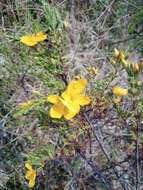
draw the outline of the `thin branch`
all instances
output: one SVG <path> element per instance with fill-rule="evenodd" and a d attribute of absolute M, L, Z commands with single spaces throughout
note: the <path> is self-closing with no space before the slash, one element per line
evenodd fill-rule
<path fill-rule="evenodd" d="M 115 175 L 121 186 L 123 190 L 126 190 L 126 188 L 123 182 L 120 178 L 118 174 L 118 171 L 117 170 L 113 165 L 109 155 L 108 154 L 105 148 L 101 142 L 100 138 L 98 137 L 94 131 L 95 131 L 93 125 L 89 119 L 86 113 L 83 113 L 86 120 L 90 126 L 93 134 L 99 145 L 107 160 L 112 167 L 113 170 Z"/>
<path fill-rule="evenodd" d="M 136 134 L 136 190 L 140 189 L 139 188 L 139 133 L 140 119 L 139 117 L 135 118 L 137 119 L 137 123 Z"/>
<path fill-rule="evenodd" d="M 97 165 L 94 164 L 96 163 L 92 164 L 94 163 L 90 160 L 87 160 L 87 159 L 81 152 L 77 150 L 79 154 L 84 161 L 86 161 L 86 162 L 92 169 L 94 173 L 93 175 L 95 176 L 93 177 L 98 176 L 99 179 L 102 180 L 103 183 L 107 185 L 106 186 L 107 190 L 113 190 L 112 186 L 109 181 L 109 179 L 108 181 L 104 175 L 103 175 L 101 171 Z"/>

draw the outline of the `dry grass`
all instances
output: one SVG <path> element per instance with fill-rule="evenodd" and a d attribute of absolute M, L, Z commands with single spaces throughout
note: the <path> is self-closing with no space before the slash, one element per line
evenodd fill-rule
<path fill-rule="evenodd" d="M 114 85 L 119 84 L 124 87 L 128 87 L 128 76 L 126 71 L 121 69 L 116 74 L 114 67 L 110 61 L 114 47 L 123 50 L 130 60 L 141 61 L 141 55 L 137 48 L 133 51 L 134 44 L 141 39 L 137 32 L 130 35 L 128 27 L 132 20 L 133 8 L 139 9 L 134 1 L 98 0 L 100 1 L 80 1 L 76 0 L 68 1 L 50 1 L 50 6 L 55 8 L 61 13 L 62 17 L 57 19 L 63 23 L 65 19 L 68 23 L 68 27 L 62 30 L 62 43 L 59 43 L 59 38 L 54 36 L 56 30 L 51 34 L 49 42 L 46 42 L 43 46 L 46 49 L 58 43 L 59 52 L 54 56 L 57 58 L 56 67 L 47 67 L 51 62 L 46 62 L 48 54 L 42 52 L 42 45 L 37 48 L 38 53 L 28 51 L 21 47 L 18 41 L 24 30 L 31 32 L 33 27 L 43 30 L 46 26 L 45 21 L 47 22 L 44 11 L 41 4 L 42 0 L 38 1 L 7 1 L 0 2 L 2 16 L 0 29 L 2 43 L 0 57 L 0 64 L 4 68 L 2 72 L 3 76 L 0 82 L 2 89 L 0 100 L 1 107 L 0 112 L 0 130 L 1 134 L 0 141 L 0 150 L 4 150 L 0 153 L 0 171 L 1 181 L 0 185 L 2 189 L 6 189 L 18 188 L 21 190 L 29 189 L 25 184 L 24 175 L 24 161 L 29 159 L 38 171 L 37 183 L 34 189 L 48 189 L 53 190 L 57 189 L 90 190 L 94 189 L 101 190 L 136 190 L 142 189 L 142 143 L 134 139 L 135 130 L 132 126 L 135 120 L 128 114 L 133 111 L 132 104 L 128 99 L 124 100 L 120 110 L 115 107 L 112 101 L 111 89 Z M 89 82 L 88 90 L 93 101 L 91 105 L 82 110 L 73 122 L 57 121 L 51 120 L 48 115 L 48 106 L 37 106 L 32 113 L 25 116 L 17 117 L 13 117 L 13 111 L 18 104 L 23 101 L 35 98 L 40 99 L 37 95 L 33 95 L 33 90 L 37 90 L 43 95 L 59 92 L 65 87 L 66 83 L 76 77 L 82 77 L 87 78 Z M 94 68 L 98 69 L 98 73 L 89 72 L 89 68 Z M 36 62 L 33 58 L 40 55 L 44 56 Z M 38 23 L 38 17 L 44 19 Z M 140 27 L 136 26 L 136 31 L 140 30 Z M 28 14 L 31 9 L 33 14 Z M 6 168 L 10 165 L 10 171 Z M 27 54 L 22 54 L 25 50 Z M 6 174 L 8 170 L 11 174 Z M 10 155 L 6 153 L 10 151 Z"/>

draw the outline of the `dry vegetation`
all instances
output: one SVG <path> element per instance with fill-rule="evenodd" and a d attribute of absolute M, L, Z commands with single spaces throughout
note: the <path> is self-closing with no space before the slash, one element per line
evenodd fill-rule
<path fill-rule="evenodd" d="M 0 7 L 1 20 L 0 31 L 0 38 L 1 42 L 0 51 L 0 190 L 25 190 L 30 189 L 30 179 L 34 182 L 32 189 L 37 190 L 143 190 L 143 133 L 142 129 L 143 121 L 143 7 L 143 0 L 24 0 L 0 0 Z M 85 101 L 82 107 L 79 102 L 80 111 L 77 111 L 74 117 L 67 119 L 64 112 L 62 118 L 53 118 L 49 111 L 53 105 L 49 103 L 48 96 L 54 94 L 59 95 L 63 92 L 71 93 L 72 99 L 78 99 L 77 94 L 73 91 L 68 92 L 68 89 L 73 80 L 80 81 L 80 79 L 87 79 L 88 83 L 85 94 L 91 99 L 90 104 Z M 26 35 L 37 34 L 40 30 L 48 37 L 31 47 L 26 45 L 20 41 L 21 37 Z M 60 102 L 60 113 L 62 108 L 72 107 L 74 101 L 69 103 L 66 98 L 61 97 L 57 100 Z M 81 88 L 79 83 L 74 91 Z M 114 89 L 115 85 L 123 88 Z M 30 177 L 26 177 L 26 172 L 29 172 Z M 28 163 L 31 165 L 24 165 Z"/>

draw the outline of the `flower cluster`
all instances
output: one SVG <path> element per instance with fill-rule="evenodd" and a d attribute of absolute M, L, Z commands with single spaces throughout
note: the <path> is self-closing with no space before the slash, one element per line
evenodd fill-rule
<path fill-rule="evenodd" d="M 69 84 L 66 89 L 61 95 L 62 96 L 53 95 L 49 95 L 47 99 L 50 102 L 54 104 L 55 105 L 51 107 L 50 111 L 50 115 L 52 118 L 56 118 L 60 119 L 63 115 L 65 119 L 69 120 L 73 118 L 80 110 L 80 106 L 88 105 L 90 103 L 90 99 L 89 97 L 84 95 L 83 92 L 87 84 L 87 80 L 85 79 L 80 79 L 78 80 L 72 80 Z"/>
<path fill-rule="evenodd" d="M 31 164 L 29 163 L 25 163 L 25 167 L 27 170 L 25 177 L 29 182 L 28 181 L 28 185 L 30 188 L 34 187 L 36 178 L 36 171 L 33 169 Z"/>
<path fill-rule="evenodd" d="M 120 61 L 121 61 L 121 62 L 125 68 L 130 68 L 132 71 L 137 72 L 138 72 L 143 69 L 143 63 L 142 62 L 138 63 L 134 63 L 130 61 L 125 59 L 125 56 L 122 51 L 119 51 L 119 50 L 115 48 L 114 50 L 114 54 L 116 58 Z M 112 64 L 115 64 L 115 60 L 111 60 Z"/>
<path fill-rule="evenodd" d="M 21 42 L 26 45 L 29 46 L 34 46 L 38 44 L 40 42 L 45 40 L 46 38 L 47 40 L 47 35 L 45 34 L 41 31 L 39 32 L 34 34 L 22 36 L 20 39 L 20 43 Z"/>

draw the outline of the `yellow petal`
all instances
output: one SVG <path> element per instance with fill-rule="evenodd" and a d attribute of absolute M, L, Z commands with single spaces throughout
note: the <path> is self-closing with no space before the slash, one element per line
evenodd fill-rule
<path fill-rule="evenodd" d="M 45 34 L 41 31 L 39 32 L 38 32 L 34 35 L 39 36 L 43 36 Z"/>
<path fill-rule="evenodd" d="M 78 113 L 79 113 L 80 109 L 80 106 L 78 104 L 74 104 L 76 105 L 73 105 L 73 109 L 66 109 L 68 108 L 64 109 L 64 113 L 63 114 L 65 119 L 70 120 Z"/>
<path fill-rule="evenodd" d="M 47 35 L 42 32 L 39 32 L 35 34 L 22 36 L 20 39 L 20 43 L 21 42 L 26 45 L 29 46 L 35 46 L 38 42 L 43 41 L 46 39 L 47 39 Z"/>
<path fill-rule="evenodd" d="M 91 102 L 90 98 L 88 96 L 82 95 L 77 95 L 74 97 L 76 102 L 77 103 L 82 106 L 87 105 Z"/>
<path fill-rule="evenodd" d="M 26 162 L 25 164 L 25 168 L 29 170 L 32 170 L 32 165 L 30 163 Z"/>
<path fill-rule="evenodd" d="M 80 106 L 80 104 L 74 100 L 69 100 L 67 101 L 61 98 L 60 99 L 61 103 L 65 106 L 64 107 L 71 111 L 75 112 L 79 112 L 80 108 L 79 104 Z"/>
<path fill-rule="evenodd" d="M 29 180 L 31 175 L 31 171 L 27 171 L 25 175 L 25 177 L 28 181 Z"/>
<path fill-rule="evenodd" d="M 68 109 L 72 109 L 71 106 L 72 103 L 71 100 L 66 100 L 61 98 L 59 99 L 61 103 L 62 105 L 63 103 L 64 107 L 67 107 Z"/>
<path fill-rule="evenodd" d="M 45 40 L 46 38 L 47 40 L 47 35 L 40 31 L 41 32 L 36 33 L 35 37 L 37 42 L 40 42 Z"/>
<path fill-rule="evenodd" d="M 36 171 L 32 169 L 32 165 L 30 163 L 26 162 L 25 165 L 25 166 L 28 171 L 26 173 L 25 178 L 29 181 L 28 185 L 29 187 L 33 187 L 35 184 L 36 175 Z"/>
<path fill-rule="evenodd" d="M 62 103 L 58 103 L 54 105 L 50 110 L 50 115 L 53 119 L 54 118 L 60 119 L 62 117 L 64 109 L 64 105 Z"/>
<path fill-rule="evenodd" d="M 115 88 L 114 86 L 112 90 L 113 94 L 115 94 L 117 96 L 126 96 L 128 93 L 128 89 L 123 88 L 119 86 L 115 86 Z"/>
<path fill-rule="evenodd" d="M 26 45 L 29 46 L 34 46 L 38 43 L 37 42 L 34 36 L 33 35 L 29 36 L 31 35 L 27 36 L 25 36 L 21 37 L 20 42 L 21 42 Z"/>
<path fill-rule="evenodd" d="M 65 91 L 61 94 L 63 95 L 61 95 L 64 100 L 70 101 L 72 97 L 71 96 L 71 92 L 70 94 L 68 90 Z"/>
<path fill-rule="evenodd" d="M 59 98 L 59 96 L 55 95 L 50 95 L 47 97 L 47 101 L 49 101 L 51 103 L 56 104 L 58 102 Z"/>
<path fill-rule="evenodd" d="M 71 120 L 77 113 L 67 110 L 64 114 L 64 118 L 67 120 Z"/>
<path fill-rule="evenodd" d="M 30 180 L 28 184 L 28 185 L 30 188 L 34 187 L 35 183 L 35 180 Z"/>
<path fill-rule="evenodd" d="M 25 178 L 28 180 L 34 180 L 36 177 L 36 171 L 32 169 L 33 170 L 28 170 L 26 173 Z"/>
<path fill-rule="evenodd" d="M 36 176 L 36 174 L 35 170 L 32 170 L 31 173 L 30 180 L 35 180 Z"/>
<path fill-rule="evenodd" d="M 67 88 L 67 90 L 70 92 L 68 93 L 77 94 L 82 93 L 87 84 L 87 80 L 85 79 L 81 79 L 77 80 L 74 80 L 70 82 Z"/>

